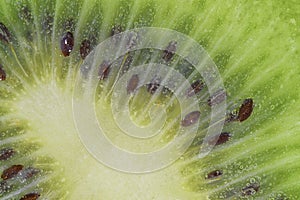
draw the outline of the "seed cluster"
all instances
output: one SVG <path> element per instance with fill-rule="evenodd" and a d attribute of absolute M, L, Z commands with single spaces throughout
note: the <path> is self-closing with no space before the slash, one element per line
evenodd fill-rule
<path fill-rule="evenodd" d="M 244 100 L 242 104 L 239 108 L 238 113 L 230 113 L 226 120 L 226 122 L 230 122 L 237 121 L 242 122 L 249 118 L 253 110 L 254 105 L 253 100 L 254 99 L 249 98 Z M 259 183 L 254 183 L 256 184 L 251 184 L 243 188 L 242 187 L 241 196 L 250 196 L 256 194 L 259 190 L 260 186 Z M 210 144 L 220 145 L 225 143 L 233 136 L 229 133 L 227 132 L 223 132 L 217 137 L 215 137 L 211 139 Z M 207 179 L 214 179 L 222 176 L 223 172 L 220 170 L 215 170 L 205 175 L 206 180 Z M 218 93 L 216 98 L 219 99 L 216 101 L 221 101 L 219 100 L 223 98 L 219 96 L 221 95 L 221 96 L 225 95 L 220 92 L 221 93 Z M 214 101 L 212 96 L 210 100 L 209 99 L 209 104 Z"/>
<path fill-rule="evenodd" d="M 9 167 L 4 170 L 3 171 L 1 175 L 2 181 L 0 181 L 0 195 L 10 191 L 11 189 L 15 187 L 16 184 L 24 183 L 40 172 L 40 170 L 32 167 L 25 168 L 24 165 L 18 164 L 17 165 L 13 165 Z M 29 193 L 25 195 L 20 199 L 30 200 L 33 199 L 37 199 L 41 196 L 40 195 L 39 193 Z M 2 155 L 4 155 L 5 160 L 9 159 L 11 157 L 7 156 L 8 154 L 13 155 L 11 152 L 15 152 L 11 149 L 4 149 L 2 150 L 1 151 Z"/>
<path fill-rule="evenodd" d="M 30 167 L 24 169 L 24 165 L 19 164 L 13 165 L 7 168 L 2 172 L 1 177 L 4 180 L 0 182 L 0 194 L 6 191 L 10 186 L 6 181 L 15 177 L 22 172 L 22 178 L 29 179 L 40 172 L 38 169 Z M 235 121 L 243 122 L 250 117 L 254 107 L 253 99 L 249 98 L 244 100 L 237 113 L 230 113 L 229 117 L 225 120 L 228 122 Z M 63 56 L 68 57 L 72 53 L 75 43 L 73 34 L 71 31 L 67 31 L 62 37 L 60 41 L 60 46 Z M 197 123 L 200 118 L 200 111 L 192 111 L 184 116 L 184 117 L 181 121 L 181 127 L 188 127 Z M 171 41 L 162 53 L 161 59 L 167 63 L 171 61 L 175 54 L 177 49 L 177 41 Z M 218 90 L 217 92 L 210 96 L 206 103 L 210 106 L 214 106 L 219 104 L 225 100 L 227 96 L 226 90 Z M 99 65 L 98 77 L 101 81 L 107 79 L 111 70 L 112 63 L 108 61 L 104 61 Z M 186 97 L 191 97 L 201 92 L 205 85 L 202 80 L 197 80 L 192 83 L 190 88 L 186 92 Z M 86 39 L 81 42 L 79 52 L 81 58 L 85 59 L 92 50 L 92 45 L 90 39 Z M 210 144 L 220 145 L 225 144 L 233 136 L 227 132 L 222 132 L 219 136 L 211 138 Z M 12 39 L 11 34 L 5 25 L 0 22 L 0 41 L 6 43 L 10 43 Z M 140 80 L 137 74 L 132 76 L 127 85 L 127 94 L 131 94 L 135 92 L 138 86 Z M 148 84 L 146 84 L 147 90 L 150 94 L 154 94 L 161 86 L 161 77 L 156 77 Z M 241 194 L 244 196 L 252 195 L 259 191 L 259 184 L 252 184 L 241 189 Z M 4 161 L 13 157 L 16 153 L 14 149 L 10 148 L 5 148 L 0 151 L 0 161 Z M 205 175 L 205 179 L 212 180 L 222 177 L 223 172 L 220 168 L 215 170 L 211 171 Z M 40 197 L 40 193 L 28 193 L 21 198 L 21 200 L 34 200 Z M 121 33 L 123 30 L 121 26 L 115 25 L 111 31 L 111 36 Z M 6 80 L 6 73 L 1 64 L 0 65 L 0 81 Z M 129 49 L 136 43 L 136 36 L 133 34 L 131 39 L 127 45 Z M 126 63 L 128 66 L 132 62 L 133 58 L 129 55 L 126 59 Z M 48 17 L 44 19 L 48 22 Z M 27 10 L 25 9 L 24 11 L 26 15 Z"/>

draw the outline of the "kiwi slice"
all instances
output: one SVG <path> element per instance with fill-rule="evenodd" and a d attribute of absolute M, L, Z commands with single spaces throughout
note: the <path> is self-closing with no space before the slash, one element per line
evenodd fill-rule
<path fill-rule="evenodd" d="M 299 31 L 300 7 L 296 0 L 284 1 L 216 1 L 194 0 L 189 1 L 169 0 L 146 0 L 40 1 L 19 0 L 0 2 L 0 171 L 0 199 L 7 199 L 194 199 L 300 199 L 299 168 L 299 150 L 300 138 L 299 134 L 300 90 Z M 179 130 L 191 130 L 197 125 L 195 137 L 184 152 L 175 161 L 158 170 L 147 173 L 133 173 L 123 172 L 100 162 L 90 149 L 98 149 L 96 144 L 89 146 L 82 140 L 94 130 L 88 124 L 90 116 L 83 105 L 74 113 L 74 102 L 82 100 L 86 96 L 77 94 L 78 85 L 83 88 L 90 84 L 91 76 L 98 80 L 91 96 L 98 125 L 116 146 L 134 152 L 151 152 L 163 147 L 175 138 L 175 132 Z M 163 36 L 154 38 L 162 48 L 134 49 L 145 36 L 130 30 L 140 30 L 146 27 L 153 27 L 176 31 L 181 34 L 194 39 L 201 47 L 208 60 L 215 64 L 225 88 L 212 92 L 204 77 L 188 59 L 179 55 L 180 49 L 190 49 L 189 43 L 183 44 L 175 37 L 167 41 Z M 164 83 L 168 76 L 159 71 L 140 87 L 141 76 L 137 73 L 127 77 L 128 81 L 123 83 L 122 97 L 128 98 L 128 110 L 124 109 L 125 101 L 112 102 L 116 82 L 140 65 L 151 67 L 151 63 L 159 63 L 170 71 L 174 70 L 182 75 L 190 85 L 189 89 L 181 91 L 184 97 L 200 110 L 191 110 L 182 115 L 179 101 L 174 98 L 174 91 Z M 126 121 L 115 121 L 113 110 L 130 112 L 130 121 L 143 128 L 154 122 L 150 131 L 160 126 L 161 115 L 166 117 L 159 135 L 142 139 L 119 134 Z M 211 126 L 209 122 L 213 109 L 226 102 L 226 111 L 223 118 L 224 124 L 222 132 L 208 138 L 206 143 L 213 146 L 212 150 L 202 158 L 199 154 L 205 142 L 205 133 Z M 113 45 L 130 49 L 115 60 L 104 59 L 97 64 L 96 73 L 91 74 L 88 62 L 96 57 L 99 44 L 109 40 Z M 122 33 L 131 33 L 129 44 L 122 40 Z M 109 148 L 104 148 L 103 155 L 113 155 Z M 161 108 L 165 110 L 162 115 Z"/>

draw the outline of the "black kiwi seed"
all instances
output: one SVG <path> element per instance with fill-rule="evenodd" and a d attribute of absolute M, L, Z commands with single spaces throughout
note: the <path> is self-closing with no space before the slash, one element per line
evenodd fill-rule
<path fill-rule="evenodd" d="M 103 80 L 107 78 L 109 74 L 111 65 L 108 61 L 103 61 L 100 65 L 98 74 L 98 78 L 101 80 Z"/>
<path fill-rule="evenodd" d="M 219 90 L 211 96 L 208 100 L 208 104 L 209 106 L 213 106 L 218 104 L 224 101 L 226 97 L 226 92 L 223 90 Z"/>
<path fill-rule="evenodd" d="M 86 59 L 85 58 L 91 51 L 91 44 L 90 40 L 84 39 L 86 40 L 83 40 L 80 46 L 80 55 L 82 59 Z"/>
<path fill-rule="evenodd" d="M 214 179 L 219 177 L 223 174 L 222 170 L 216 170 L 209 172 L 205 177 L 205 179 Z"/>
<path fill-rule="evenodd" d="M 230 133 L 226 132 L 222 132 L 219 136 L 215 137 L 210 141 L 209 140 L 209 144 L 211 144 L 220 145 L 225 143 L 230 139 L 232 135 Z"/>
<path fill-rule="evenodd" d="M 138 85 L 139 81 L 139 78 L 137 74 L 134 74 L 129 81 L 127 87 L 127 94 L 129 94 L 133 93 L 136 89 Z"/>
<path fill-rule="evenodd" d="M 188 90 L 187 95 L 189 97 L 190 97 L 198 93 L 203 89 L 204 85 L 204 83 L 200 80 L 198 80 L 196 81 L 191 84 L 191 88 Z"/>
<path fill-rule="evenodd" d="M 200 116 L 200 112 L 198 111 L 193 111 L 189 113 L 188 113 L 181 122 L 181 125 L 184 127 L 186 127 L 196 123 L 199 120 Z"/>
<path fill-rule="evenodd" d="M 0 161 L 8 160 L 10 158 L 15 154 L 15 151 L 11 148 L 5 148 L 1 150 L 0 153 Z"/>
<path fill-rule="evenodd" d="M 244 196 L 248 196 L 253 195 L 258 192 L 260 187 L 258 183 L 254 183 L 250 185 L 243 188 L 242 191 L 242 195 Z"/>
<path fill-rule="evenodd" d="M 40 196 L 40 194 L 38 193 L 31 193 L 27 194 L 20 198 L 20 200 L 37 200 Z"/>
<path fill-rule="evenodd" d="M 9 31 L 6 26 L 2 23 L 0 21 L 0 31 L 1 29 L 0 36 L 0 40 L 2 40 L 4 42 L 9 43 L 11 40 L 11 35 Z"/>
<path fill-rule="evenodd" d="M 162 58 L 167 62 L 169 62 L 175 54 L 177 47 L 177 42 L 175 41 L 171 41 L 163 52 Z"/>
<path fill-rule="evenodd" d="M 161 78 L 157 77 L 155 78 L 151 81 L 152 82 L 146 85 L 147 86 L 147 90 L 150 94 L 154 94 L 160 86 L 161 82 Z"/>
<path fill-rule="evenodd" d="M 245 99 L 241 106 L 239 110 L 238 116 L 238 120 L 241 122 L 249 118 L 253 110 L 253 99 L 249 98 L 250 99 Z"/>
<path fill-rule="evenodd" d="M 60 44 L 61 50 L 62 52 L 65 57 L 69 56 L 73 49 L 74 45 L 74 38 L 72 33 L 71 32 L 67 32 L 62 38 Z"/>
<path fill-rule="evenodd" d="M 12 166 L 3 171 L 2 175 L 1 176 L 2 179 L 5 180 L 9 179 L 15 176 L 22 170 L 24 166 L 22 165 L 12 165 Z"/>
<path fill-rule="evenodd" d="M 6 73 L 3 68 L 1 64 L 0 65 L 0 81 L 2 81 L 6 80 Z"/>

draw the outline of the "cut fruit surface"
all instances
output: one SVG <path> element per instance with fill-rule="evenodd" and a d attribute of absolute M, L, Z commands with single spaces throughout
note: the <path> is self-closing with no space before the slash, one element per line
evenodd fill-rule
<path fill-rule="evenodd" d="M 300 7 L 297 1 L 275 1 L 257 2 L 229 1 L 223 2 L 195 0 L 188 1 L 172 0 L 138 0 L 44 1 L 19 0 L 9 2 L 0 0 L 0 199 L 123 199 L 193 200 L 198 199 L 287 199 L 300 199 L 299 171 L 300 167 L 300 88 L 300 62 L 299 58 L 300 36 Z M 87 126 L 79 133 L 74 108 L 77 79 L 89 80 L 89 68 L 85 64 L 95 53 L 97 46 L 111 37 L 114 45 L 129 48 L 127 52 L 113 61 L 108 59 L 97 65 L 94 75 L 98 81 L 93 93 L 94 116 L 98 121 L 98 125 L 114 145 L 129 152 L 148 153 L 170 144 L 176 137 L 177 132 L 191 130 L 197 125 L 196 134 L 187 150 L 171 164 L 149 173 L 125 173 L 111 168 L 97 159 L 82 140 L 82 134 L 90 135 L 92 128 Z M 187 52 L 191 44 L 182 44 L 178 38 L 163 40 L 167 37 L 152 38 L 159 42 L 163 49 L 152 48 L 133 50 L 139 43 L 141 35 L 132 34 L 126 42 L 118 40 L 122 32 L 143 27 L 153 27 L 174 30 L 191 38 L 203 47 L 202 63 L 214 62 L 224 87 L 212 93 L 211 86 L 205 80 L 206 71 L 197 71 L 187 57 L 182 57 L 179 52 Z M 152 67 L 151 62 L 170 68 L 168 75 L 156 74 L 141 86 L 144 77 L 134 72 L 123 85 L 124 94 L 115 102 L 113 88 L 119 86 L 116 82 L 140 65 Z M 208 138 L 208 144 L 216 145 L 208 155 L 199 157 L 214 108 L 222 103 L 226 103 L 223 131 Z M 187 89 L 179 90 L 186 101 L 193 103 L 182 110 L 180 99 L 175 98 L 172 82 L 167 81 L 172 70 L 181 74 L 191 86 Z M 148 133 L 130 131 L 128 120 L 141 129 L 152 129 Z M 91 118 L 90 113 L 82 107 L 79 115 L 88 122 Z M 130 113 L 128 119 L 122 118 L 125 111 Z M 119 118 L 114 116 L 118 104 Z M 154 70 L 144 71 L 150 75 Z M 116 119 L 125 119 L 117 124 Z M 111 149 L 106 148 L 108 156 Z"/>

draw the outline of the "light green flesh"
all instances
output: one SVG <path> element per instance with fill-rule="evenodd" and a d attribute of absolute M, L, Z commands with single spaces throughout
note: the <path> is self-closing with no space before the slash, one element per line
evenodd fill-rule
<path fill-rule="evenodd" d="M 300 97 L 300 62 L 299 58 L 300 36 L 300 5 L 297 0 L 283 1 L 227 1 L 217 2 L 200 0 L 190 1 L 171 0 L 165 1 L 154 0 L 92 1 L 11 1 L 0 0 L 0 19 L 13 34 L 12 51 L 10 45 L 0 42 L 0 61 L 7 74 L 7 80 L 0 82 L 0 148 L 9 147 L 16 149 L 18 153 L 8 161 L 0 161 L 0 172 L 14 164 L 22 164 L 27 167 L 32 166 L 42 170 L 40 174 L 27 182 L 0 195 L 0 199 L 17 199 L 30 192 L 39 192 L 42 199 L 165 199 L 238 199 L 242 198 L 257 199 L 278 199 L 282 196 L 292 199 L 300 199 L 299 175 L 300 171 Z M 168 28 L 176 30 L 192 37 L 202 45 L 216 64 L 223 80 L 228 95 L 227 99 L 228 111 L 236 109 L 245 98 L 253 98 L 255 105 L 253 113 L 246 121 L 226 124 L 223 129 L 233 135 L 230 141 L 217 147 L 206 157 L 202 159 L 196 158 L 201 146 L 196 140 L 181 158 L 170 166 L 156 172 L 145 174 L 128 174 L 117 171 L 105 166 L 96 160 L 86 149 L 80 141 L 74 122 L 72 107 L 72 98 L 75 78 L 82 62 L 79 53 L 80 42 L 85 39 L 91 39 L 94 47 L 99 43 L 109 37 L 113 25 L 122 25 L 124 29 L 148 26 Z M 73 26 L 69 27 L 75 38 L 75 45 L 70 57 L 61 56 L 60 39 L 66 31 L 64 23 L 69 19 L 73 19 Z M 99 97 L 99 111 L 97 115 L 99 119 L 112 119 L 110 104 Z M 260 186 L 258 193 L 243 197 L 240 192 L 250 181 L 259 182 Z M 172 139 L 172 131 L 166 131 L 165 140 L 148 144 L 146 151 L 150 151 Z M 144 107 L 141 102 L 150 96 L 143 94 L 132 101 L 132 109 L 141 112 L 139 108 Z M 205 180 L 205 175 L 216 169 L 223 169 L 223 175 L 215 180 Z M 119 145 L 125 144 L 122 139 L 115 137 L 115 124 L 107 123 L 105 128 L 112 131 L 111 138 Z M 54 18 L 53 27 L 48 30 L 42 30 L 46 13 Z M 26 4 L 33 16 L 32 21 L 27 21 L 20 14 L 20 10 Z M 139 124 L 146 124 L 150 121 L 146 116 Z M 159 97 L 160 102 L 168 101 L 167 97 Z M 137 145 L 130 149 L 138 151 L 141 147 Z"/>

